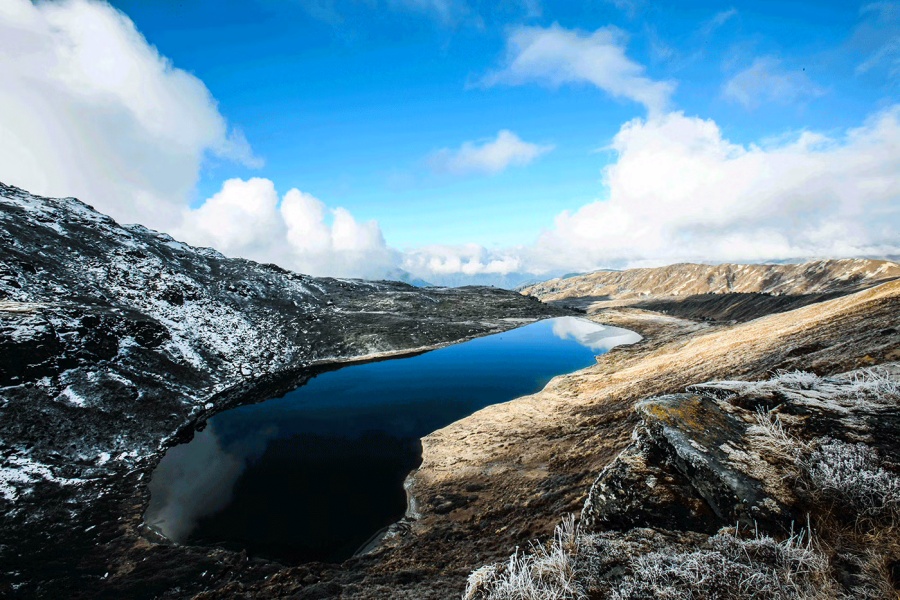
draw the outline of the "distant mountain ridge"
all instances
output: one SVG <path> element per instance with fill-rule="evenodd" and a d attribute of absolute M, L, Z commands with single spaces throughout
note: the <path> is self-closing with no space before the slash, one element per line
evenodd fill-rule
<path fill-rule="evenodd" d="M 574 277 L 553 279 L 521 289 L 521 293 L 546 301 L 556 301 L 574 298 L 588 298 L 607 305 L 628 304 L 659 298 L 682 298 L 693 295 L 734 293 L 741 294 L 798 295 L 848 293 L 900 278 L 900 264 L 891 261 L 867 259 L 837 259 L 813 261 L 799 264 L 725 264 L 714 265 L 683 263 L 654 268 L 641 268 L 622 271 L 599 271 Z"/>
<path fill-rule="evenodd" d="M 542 280 L 542 276 L 527 272 L 511 272 L 506 274 L 490 273 L 482 273 L 470 275 L 462 273 L 453 273 L 441 274 L 433 273 L 425 275 L 431 283 L 435 285 L 451 287 L 476 286 L 488 286 L 512 290 L 536 284 Z"/>

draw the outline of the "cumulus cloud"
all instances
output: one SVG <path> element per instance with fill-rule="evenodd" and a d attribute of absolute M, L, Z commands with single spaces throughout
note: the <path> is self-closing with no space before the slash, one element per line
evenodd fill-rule
<path fill-rule="evenodd" d="M 803 71 L 793 71 L 783 68 L 780 60 L 774 57 L 769 56 L 756 58 L 751 66 L 735 75 L 724 84 L 723 93 L 725 97 L 738 102 L 748 108 L 753 108 L 764 102 L 773 102 L 786 105 L 822 96 L 827 91 L 812 81 Z"/>
<path fill-rule="evenodd" d="M 623 31 L 611 26 L 602 28 L 592 33 L 567 29 L 555 24 L 547 28 L 535 27 L 521 27 L 511 30 L 507 40 L 505 63 L 502 69 L 488 74 L 481 82 L 489 86 L 501 84 L 514 85 L 536 82 L 554 86 L 570 83 L 589 83 L 617 98 L 625 98 L 642 104 L 652 113 L 658 113 L 666 107 L 676 85 L 668 81 L 656 81 L 646 76 L 644 67 L 628 58 L 625 53 L 626 37 Z"/>
<path fill-rule="evenodd" d="M 508 130 L 501 130 L 495 139 L 477 142 L 465 142 L 460 148 L 453 150 L 446 148 L 436 152 L 429 158 L 429 164 L 434 171 L 460 174 L 475 172 L 497 174 L 512 165 L 525 165 L 553 149 L 553 145 L 541 145 L 525 142 L 514 133 Z"/>
<path fill-rule="evenodd" d="M 521 269 L 524 265 L 515 250 L 505 251 L 490 251 L 477 244 L 466 244 L 462 245 L 432 245 L 405 252 L 402 267 L 409 272 L 422 276 L 455 274 L 474 275 L 491 274 L 504 275 Z"/>
<path fill-rule="evenodd" d="M 272 181 L 261 177 L 248 180 L 230 179 L 224 183 L 221 190 L 197 208 L 183 210 L 181 224 L 172 232 L 176 237 L 194 245 L 211 246 L 227 255 L 247 258 L 261 262 L 272 262 L 293 270 L 313 275 L 369 277 L 382 277 L 396 262 L 395 252 L 387 247 L 377 221 L 359 222 L 344 208 L 330 209 L 312 195 L 293 188 L 280 198 Z"/>
<path fill-rule="evenodd" d="M 523 260 L 536 272 L 554 269 L 587 270 L 603 266 L 631 266 L 687 261 L 753 261 L 831 256 L 900 254 L 900 106 L 893 106 L 837 139 L 806 131 L 790 141 L 766 147 L 738 145 L 726 139 L 714 121 L 672 113 L 648 120 L 636 119 L 624 125 L 611 143 L 618 159 L 604 171 L 608 198 L 559 215 L 554 226 L 523 254 Z"/>
<path fill-rule="evenodd" d="M 900 104 L 870 117 L 862 125 L 834 138 L 808 131 L 768 145 L 741 145 L 726 139 L 715 122 L 675 112 L 625 123 L 610 145 L 617 158 L 603 171 L 607 197 L 556 217 L 554 226 L 543 233 L 533 245 L 493 251 L 479 246 L 430 246 L 405 254 L 403 267 L 425 279 L 434 272 L 439 280 L 452 281 L 451 274 L 460 273 L 473 277 L 491 273 L 500 281 L 512 273 L 551 276 L 606 267 L 623 268 L 686 262 L 751 262 L 831 257 L 900 255 Z"/>
<path fill-rule="evenodd" d="M 195 184 L 199 167 L 207 152 L 252 166 L 260 164 L 241 133 L 230 129 L 207 88 L 195 76 L 176 68 L 144 39 L 127 16 L 103 2 L 84 0 L 33 3 L 29 0 L 4 0 L 0 5 L 0 161 L 0 179 L 44 195 L 80 196 L 117 219 L 163 228 L 168 227 Z"/>

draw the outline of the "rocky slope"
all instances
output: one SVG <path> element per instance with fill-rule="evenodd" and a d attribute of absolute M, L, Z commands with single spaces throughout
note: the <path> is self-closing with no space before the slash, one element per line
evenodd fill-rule
<path fill-rule="evenodd" d="M 798 371 L 782 373 L 766 381 L 714 381 L 692 386 L 684 393 L 647 399 L 636 406 L 640 419 L 631 444 L 606 467 L 591 488 L 577 527 L 569 520 L 547 546 L 500 564 L 483 567 L 472 574 L 466 595 L 468 599 L 512 600 L 536 592 L 538 597 L 641 599 L 645 598 L 796 599 L 876 598 L 894 600 L 900 591 L 900 362 L 824 377 Z"/>
<path fill-rule="evenodd" d="M 229 259 L 212 250 L 194 248 L 139 226 L 121 226 L 77 200 L 42 198 L 0 183 L 0 479 L 0 595 L 59 597 L 116 595 L 152 597 L 160 592 L 180 596 L 209 586 L 200 573 L 244 560 L 240 555 L 149 544 L 143 537 L 140 518 L 147 501 L 146 479 L 167 447 L 188 436 L 212 414 L 232 404 L 265 399 L 298 385 L 319 369 L 342 362 L 420 350 L 496 331 L 561 312 L 514 293 L 489 288 L 417 289 L 402 283 L 313 278 L 245 260 Z M 154 572 L 166 563 L 172 572 Z"/>
<path fill-rule="evenodd" d="M 622 306 L 634 306 L 658 312 L 695 319 L 745 321 L 764 314 L 782 312 L 864 289 L 900 277 L 900 264 L 888 261 L 861 259 L 840 259 L 781 265 L 733 265 L 676 264 L 657 268 L 634 269 L 623 271 L 602 271 L 561 279 L 555 279 L 525 288 L 522 293 L 547 301 L 594 309 Z"/>

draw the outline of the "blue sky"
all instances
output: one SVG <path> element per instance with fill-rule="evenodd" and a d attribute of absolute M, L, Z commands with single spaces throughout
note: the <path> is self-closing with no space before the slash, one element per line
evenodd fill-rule
<path fill-rule="evenodd" d="M 377 249 L 377 263 L 433 275 L 458 273 L 549 272 L 680 260 L 797 259 L 816 255 L 893 253 L 897 219 L 896 144 L 892 144 L 900 70 L 900 4 L 893 2 L 679 2 L 677 7 L 636 0 L 577 2 L 438 0 L 157 0 L 112 0 L 120 21 L 100 27 L 111 36 L 131 22 L 143 40 L 127 41 L 139 56 L 155 50 L 161 63 L 152 65 L 164 87 L 183 71 L 209 92 L 204 114 L 221 132 L 198 137 L 182 178 L 149 213 L 96 202 L 119 218 L 159 219 L 154 225 L 232 253 L 263 259 L 266 235 L 222 237 L 221 230 L 238 227 L 241 219 L 218 209 L 242 203 L 220 194 L 226 180 L 258 181 L 255 188 L 231 186 L 233 194 L 259 194 L 258 206 L 280 205 L 289 189 L 302 193 L 295 205 L 322 212 L 330 249 L 363 253 L 325 264 L 339 271 Z M 876 197 L 856 197 L 850 188 L 829 199 L 805 199 L 806 179 L 793 172 L 784 173 L 784 185 L 760 191 L 750 181 L 739 194 L 694 168 L 704 164 L 717 173 L 758 168 L 755 182 L 783 163 L 780 152 L 787 152 L 810 172 L 867 152 L 887 158 L 862 163 L 840 181 L 861 177 L 856 188 L 872 188 L 871 171 L 886 188 Z M 715 222 L 719 238 L 708 240 L 710 224 L 701 218 L 660 222 L 645 231 L 634 225 L 692 202 L 691 193 L 722 194 L 734 215 L 763 194 L 780 196 L 745 217 L 747 223 L 771 222 L 749 231 L 737 220 Z M 810 214 L 842 219 L 873 210 L 882 215 L 880 223 L 854 222 L 848 231 L 779 229 L 770 224 L 781 217 L 802 224 Z M 91 28 L 90 11 L 116 12 L 105 3 L 69 0 L 35 5 L 51 23 L 54 5 L 66 14 L 67 29 Z M 683 171 L 696 174 L 676 183 L 684 193 L 652 204 L 668 190 L 643 190 L 640 181 L 679 177 Z M 336 208 L 346 209 L 351 229 L 375 246 L 350 241 L 341 246 L 333 222 Z M 653 242 L 629 249 L 628 236 L 612 230 L 614 222 Z M 660 155 L 649 153 L 654 140 L 673 138 L 679 143 Z M 269 214 L 259 221 L 287 231 L 302 231 Z M 795 146 L 804 133 L 827 137 L 827 141 Z M 743 152 L 746 168 L 732 162 L 715 167 L 714 157 L 730 160 Z M 646 136 L 623 137 L 633 119 Z M 301 270 L 308 264 L 296 258 L 275 257 Z M 512 147 L 505 155 L 498 144 L 504 130 Z M 851 136 L 860 127 L 871 129 L 862 143 Z M 593 244 L 587 231 L 593 229 L 609 243 Z M 121 92 L 126 113 L 135 94 Z M 134 182 L 148 177 L 123 173 L 122 181 Z M 820 241 L 835 236 L 846 238 L 844 245 Z M 171 92 L 176 106 L 185 92 Z M 710 150 L 691 154 L 698 144 Z M 709 138 L 704 123 L 716 128 Z"/>
<path fill-rule="evenodd" d="M 191 2 L 113 1 L 174 64 L 197 75 L 209 88 L 226 118 L 240 127 L 266 166 L 255 170 L 215 161 L 204 168 L 194 202 L 210 197 L 228 177 L 265 176 L 282 188 L 296 187 L 349 210 L 360 219 L 377 219 L 389 242 L 401 248 L 433 243 L 477 243 L 492 247 L 529 243 L 563 209 L 575 209 L 601 195 L 601 169 L 611 156 L 601 151 L 623 122 L 645 113 L 643 107 L 583 84 L 549 88 L 538 85 L 482 87 L 477 82 L 503 59 L 505 30 L 520 24 L 593 30 L 613 24 L 628 35 L 628 57 L 645 66 L 650 77 L 678 82 L 672 105 L 692 114 L 714 119 L 733 141 L 753 142 L 799 129 L 835 130 L 859 124 L 869 111 L 896 98 L 897 82 L 884 76 L 888 63 L 864 75 L 856 72 L 866 48 L 853 46 L 854 31 L 865 22 L 861 2 L 685 2 L 675 9 L 637 2 L 583 2 L 543 3 L 538 10 L 511 1 L 492 11 L 489 3 L 458 9 L 446 19 L 440 10 L 370 2 Z M 424 163 L 432 151 L 495 135 L 499 129 L 512 129 L 524 140 L 555 144 L 555 150 L 525 168 L 512 168 L 493 176 L 449 177 L 431 174 Z M 757 56 L 776 56 L 785 69 L 803 72 L 823 93 L 747 106 L 723 96 L 722 88 L 731 75 L 750 66 Z"/>

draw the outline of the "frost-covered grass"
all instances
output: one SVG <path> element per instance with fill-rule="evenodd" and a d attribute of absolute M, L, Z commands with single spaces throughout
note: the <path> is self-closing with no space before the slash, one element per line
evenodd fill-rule
<path fill-rule="evenodd" d="M 506 563 L 483 566 L 470 574 L 463 600 L 564 600 L 600 597 L 616 600 L 691 600 L 710 599 L 725 600 L 753 598 L 764 600 L 793 600 L 837 598 L 833 582 L 829 577 L 829 561 L 814 545 L 808 536 L 801 533 L 780 541 L 765 535 L 741 537 L 728 528 L 709 538 L 705 544 L 687 550 L 665 545 L 651 552 L 637 552 L 625 542 L 604 536 L 580 534 L 571 519 L 567 519 L 556 530 L 553 540 L 544 546 L 534 546 L 531 553 L 515 552 Z"/>
<path fill-rule="evenodd" d="M 505 564 L 481 566 L 470 574 L 463 598 L 469 600 L 569 600 L 586 598 L 585 592 L 579 583 L 577 575 L 578 547 L 578 533 L 573 517 L 569 516 L 555 530 L 553 538 L 547 545 L 533 545 L 531 553 L 520 553 L 518 548 Z"/>
<path fill-rule="evenodd" d="M 857 399 L 874 401 L 880 404 L 895 403 L 900 400 L 900 381 L 887 370 L 879 367 L 872 367 L 854 372 L 849 380 L 850 386 L 849 390 Z"/>
<path fill-rule="evenodd" d="M 846 375 L 833 378 L 821 377 L 813 373 L 801 371 L 779 372 L 767 382 L 757 382 L 757 386 L 770 387 L 774 384 L 790 389 L 816 391 L 840 399 L 854 399 L 858 401 L 879 404 L 895 403 L 900 400 L 900 378 L 888 368 L 877 366 L 857 370 Z"/>
<path fill-rule="evenodd" d="M 816 502 L 827 507 L 840 507 L 842 514 L 865 519 L 886 520 L 883 524 L 900 523 L 900 476 L 885 469 L 883 461 L 874 448 L 862 443 L 849 443 L 827 437 L 804 441 L 788 432 L 777 415 L 760 408 L 756 415 L 756 423 L 751 432 L 756 434 L 758 441 L 769 449 L 797 461 L 805 490 Z M 824 397 L 872 406 L 896 405 L 900 400 L 900 383 L 894 373 L 884 367 L 873 367 L 855 371 L 845 376 L 829 379 L 804 372 L 781 373 L 765 384 L 779 382 L 789 388 L 818 392 Z"/>
<path fill-rule="evenodd" d="M 900 477 L 884 469 L 877 453 L 874 449 L 862 443 L 852 444 L 825 438 L 803 463 L 809 478 L 811 492 L 818 500 L 852 511 L 861 518 L 886 519 L 895 523 L 900 522 Z"/>
<path fill-rule="evenodd" d="M 765 449 L 792 460 L 798 460 L 808 448 L 807 444 L 788 433 L 778 415 L 759 407 L 756 412 L 755 417 L 756 424 L 748 432 L 754 435 L 757 442 Z"/>
<path fill-rule="evenodd" d="M 839 509 L 843 517 L 879 521 L 881 525 L 900 525 L 900 476 L 884 468 L 885 464 L 875 449 L 863 443 L 850 443 L 826 437 L 808 441 L 804 441 L 789 434 L 777 417 L 761 409 L 756 416 L 757 423 L 753 431 L 758 442 L 769 450 L 794 461 L 797 467 L 790 469 L 792 477 L 800 478 L 800 486 L 816 505 L 829 509 Z"/>
<path fill-rule="evenodd" d="M 769 382 L 778 384 L 791 389 L 808 390 L 816 389 L 822 380 L 819 376 L 813 373 L 802 371 L 780 371 Z"/>
<path fill-rule="evenodd" d="M 570 519 L 562 523 L 549 544 L 532 547 L 529 553 L 515 552 L 506 563 L 484 566 L 470 575 L 464 600 L 483 600 L 607 598 L 615 600 L 707 600 L 768 599 L 897 600 L 896 570 L 900 560 L 900 478 L 895 457 L 881 455 L 870 445 L 808 435 L 804 413 L 784 412 L 784 403 L 820 411 L 839 424 L 833 435 L 857 435 L 867 427 L 862 415 L 884 414 L 887 408 L 900 405 L 900 369 L 890 365 L 859 370 L 830 378 L 800 371 L 777 373 L 764 382 L 723 381 L 694 386 L 701 393 L 713 393 L 726 402 L 744 395 L 751 407 L 759 399 L 769 399 L 758 406 L 747 439 L 784 482 L 798 512 L 805 513 L 817 532 L 815 543 L 807 536 L 795 535 L 783 540 L 764 535 L 743 536 L 728 528 L 711 537 L 672 538 L 651 529 L 595 533 L 579 532 Z"/>
<path fill-rule="evenodd" d="M 647 553 L 633 558 L 629 561 L 630 573 L 613 586 L 609 597 L 613 600 L 640 600 L 652 598 L 671 600 L 717 599 L 722 600 L 754 598 L 770 600 L 819 599 L 836 597 L 828 575 L 828 561 L 802 533 L 780 541 L 761 534 L 747 540 L 725 530 L 710 538 L 706 547 L 689 552 L 665 551 Z"/>

